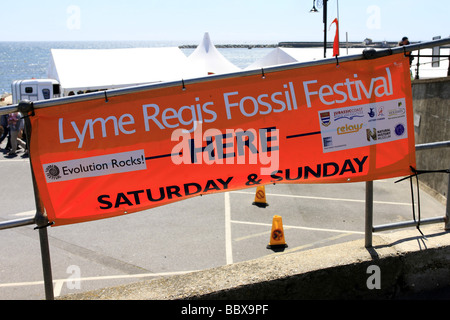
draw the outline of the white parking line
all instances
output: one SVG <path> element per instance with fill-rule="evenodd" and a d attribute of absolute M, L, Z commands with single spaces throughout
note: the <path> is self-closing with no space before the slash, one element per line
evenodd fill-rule
<path fill-rule="evenodd" d="M 142 274 L 120 275 L 103 276 L 93 277 L 80 278 L 58 279 L 53 281 L 54 285 L 54 296 L 56 297 L 60 295 L 64 282 L 85 281 L 96 281 L 100 280 L 121 279 L 143 278 L 148 277 L 171 276 L 175 275 L 186 274 L 198 271 L 199 270 L 193 270 L 191 271 L 165 272 L 161 273 L 148 273 Z M 44 281 L 35 281 L 31 282 L 26 282 L 12 283 L 0 284 L 0 288 L 11 287 L 27 286 L 38 285 L 44 285 Z"/>
<path fill-rule="evenodd" d="M 3 162 L 29 162 L 29 159 L 27 158 L 24 159 L 20 158 L 6 159 L 8 158 L 1 159 L 0 157 L 0 163 Z"/>
<path fill-rule="evenodd" d="M 225 235 L 226 257 L 226 263 L 228 264 L 232 264 L 233 262 L 232 249 L 231 226 L 231 216 L 230 201 L 230 197 L 229 192 L 225 192 L 224 196 L 225 206 Z"/>
<path fill-rule="evenodd" d="M 10 215 L 19 216 L 17 217 L 22 216 L 34 217 L 36 213 L 36 210 L 29 210 L 31 211 L 26 211 L 18 213 L 12 214 Z"/>
<path fill-rule="evenodd" d="M 63 285 L 64 285 L 65 281 L 65 280 L 60 279 L 62 280 L 58 280 L 54 281 L 53 289 L 54 297 L 59 297 L 61 293 Z"/>
<path fill-rule="evenodd" d="M 318 228 L 304 227 L 298 226 L 284 225 L 284 229 L 298 229 L 316 231 L 330 232 L 339 233 L 363 234 L 365 234 L 364 232 L 356 231 L 342 230 L 330 229 Z M 271 227 L 273 225 L 272 224 L 253 222 L 241 221 L 231 220 L 231 223 L 241 224 L 258 225 Z"/>
<path fill-rule="evenodd" d="M 306 199 L 320 200 L 335 201 L 356 202 L 361 203 L 365 203 L 365 200 L 355 199 L 332 198 L 325 197 L 307 196 L 294 195 L 282 194 L 276 194 L 266 193 L 266 196 L 285 197 L 299 198 Z M 380 204 L 398 205 L 411 206 L 411 203 L 394 202 L 382 201 L 375 201 L 374 199 L 373 203 Z M 254 192 L 236 191 L 232 191 L 232 193 L 246 194 L 250 194 L 254 195 Z"/>
<path fill-rule="evenodd" d="M 292 253 L 298 251 L 303 250 L 314 247 L 315 245 L 319 245 L 346 237 L 351 236 L 351 234 L 347 234 L 343 233 L 345 234 L 341 234 L 330 237 L 316 241 L 303 245 L 292 248 L 287 249 L 281 252 L 276 252 L 271 255 L 280 255 Z"/>

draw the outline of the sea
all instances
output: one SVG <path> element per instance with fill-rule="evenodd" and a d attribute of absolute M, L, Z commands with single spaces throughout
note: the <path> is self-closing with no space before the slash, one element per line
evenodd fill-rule
<path fill-rule="evenodd" d="M 195 50 L 195 45 L 192 43 L 168 41 L 167 42 L 151 41 L 90 41 L 86 42 L 82 41 L 78 42 L 63 41 L 59 42 L 0 42 L 0 95 L 11 92 L 11 85 L 14 80 L 46 78 L 51 54 L 51 49 L 98 49 L 133 48 L 166 47 L 180 47 L 183 52 L 188 56 Z M 241 47 L 221 46 L 217 48 L 230 62 L 243 69 L 270 52 L 274 48 L 260 47 L 253 48 Z"/>

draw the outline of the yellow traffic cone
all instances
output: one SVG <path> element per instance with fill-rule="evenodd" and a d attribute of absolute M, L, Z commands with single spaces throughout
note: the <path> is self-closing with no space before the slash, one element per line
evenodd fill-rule
<path fill-rule="evenodd" d="M 285 241 L 284 232 L 282 222 L 282 217 L 277 215 L 276 214 L 273 218 L 272 228 L 271 232 L 270 241 L 268 245 L 267 244 L 267 249 L 270 249 L 285 248 L 288 246 Z"/>
<path fill-rule="evenodd" d="M 256 192 L 255 196 L 255 200 L 252 204 L 257 206 L 261 208 L 264 208 L 268 206 L 269 205 L 266 201 L 266 199 L 265 186 L 258 186 Z"/>

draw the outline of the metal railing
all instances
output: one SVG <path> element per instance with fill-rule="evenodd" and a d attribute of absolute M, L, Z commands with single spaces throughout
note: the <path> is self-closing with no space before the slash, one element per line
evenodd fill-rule
<path fill-rule="evenodd" d="M 442 62 L 448 59 L 449 63 L 447 71 L 447 76 L 450 76 L 450 55 L 425 55 L 420 53 L 420 50 L 417 50 L 417 54 L 415 55 L 411 55 L 412 57 L 417 58 L 417 61 L 415 65 L 416 69 L 415 75 L 414 78 L 416 80 L 420 79 L 419 73 L 420 69 L 420 66 L 430 64 L 432 65 L 438 61 L 433 61 L 422 63 L 420 62 L 420 58 L 439 58 L 438 62 Z"/>
<path fill-rule="evenodd" d="M 0 230 L 2 230 L 14 228 L 28 225 L 32 225 L 35 224 L 35 218 L 33 217 L 29 217 L 31 218 L 25 218 L 21 219 L 13 220 L 8 221 L 0 222 Z"/>
<path fill-rule="evenodd" d="M 365 247 L 372 247 L 372 236 L 374 232 L 378 232 L 402 228 L 411 227 L 422 225 L 445 222 L 444 230 L 450 230 L 450 201 L 449 197 L 450 187 L 450 176 L 449 174 L 446 208 L 445 216 L 406 221 L 388 224 L 373 226 L 373 181 L 366 182 L 365 218 Z M 450 147 L 450 141 L 443 141 L 441 142 L 437 142 L 421 144 L 415 146 L 416 151 Z"/>
<path fill-rule="evenodd" d="M 75 102 L 92 100 L 132 93 L 140 92 L 152 89 L 178 86 L 204 82 L 233 77 L 243 77 L 261 73 L 267 73 L 298 68 L 336 63 L 337 58 L 330 58 L 307 62 L 287 64 L 280 66 L 268 67 L 267 69 L 244 71 L 233 74 L 217 75 L 204 78 L 191 79 L 150 85 L 144 85 L 76 96 L 39 101 L 33 102 L 33 108 L 43 108 Z M 15 220 L 0 222 L 0 230 L 36 224 L 39 232 L 44 278 L 44 283 L 46 298 L 48 300 L 54 300 L 50 256 L 47 229 L 48 221 L 45 215 L 45 210 L 42 206 L 33 171 L 31 167 L 36 206 L 36 215 L 33 217 Z M 438 40 L 408 45 L 401 47 L 384 49 L 377 51 L 372 49 L 365 51 L 361 54 L 340 57 L 339 61 L 343 62 L 348 61 L 356 61 L 366 59 L 374 59 L 398 53 L 405 53 L 417 50 L 450 44 L 450 38 L 447 38 Z M 373 181 L 368 181 L 366 185 L 366 247 L 372 245 L 372 232 L 379 231 L 381 227 L 373 227 Z M 29 105 L 25 104 L 12 105 L 0 108 L 0 115 L 18 111 L 28 113 Z M 30 143 L 31 125 L 29 118 L 25 117 L 25 127 L 27 134 L 28 143 Z M 448 225 L 449 221 L 448 216 L 449 210 L 447 201 L 446 218 L 439 218 L 434 222 L 446 221 L 446 229 L 449 229 Z M 382 229 L 400 227 L 393 224 L 388 226 L 383 226 Z M 450 142 L 444 142 L 446 147 L 450 145 Z M 430 148 L 438 147 L 433 144 Z M 417 150 L 424 148 L 419 146 Z"/>

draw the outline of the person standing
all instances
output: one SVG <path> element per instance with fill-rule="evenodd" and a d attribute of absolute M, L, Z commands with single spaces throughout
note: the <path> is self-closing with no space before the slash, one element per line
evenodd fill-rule
<path fill-rule="evenodd" d="M 24 122 L 22 118 L 21 120 L 21 114 L 18 112 L 13 113 L 9 114 L 8 120 L 8 124 L 10 132 L 11 140 L 11 149 L 9 153 L 8 152 L 8 156 L 15 156 L 17 151 L 17 147 L 18 143 L 25 151 L 25 155 L 27 153 L 26 144 L 20 137 L 22 131 L 24 127 Z"/>
<path fill-rule="evenodd" d="M 410 43 L 408 37 L 407 38 L 406 36 L 402 38 L 400 42 L 399 40 L 398 46 L 402 46 L 409 45 Z M 412 63 L 412 62 L 414 58 L 414 57 L 411 56 L 411 52 L 408 52 L 404 54 L 409 57 L 410 63 L 410 67 Z"/>
<path fill-rule="evenodd" d="M 3 133 L 1 137 L 0 138 L 0 145 L 6 137 L 7 139 L 8 137 L 6 148 L 5 146 L 5 150 L 10 150 L 10 142 L 9 135 L 8 118 L 8 114 L 4 114 L 6 115 L 2 115 L 0 119 L 0 125 L 1 125 L 3 129 Z"/>

